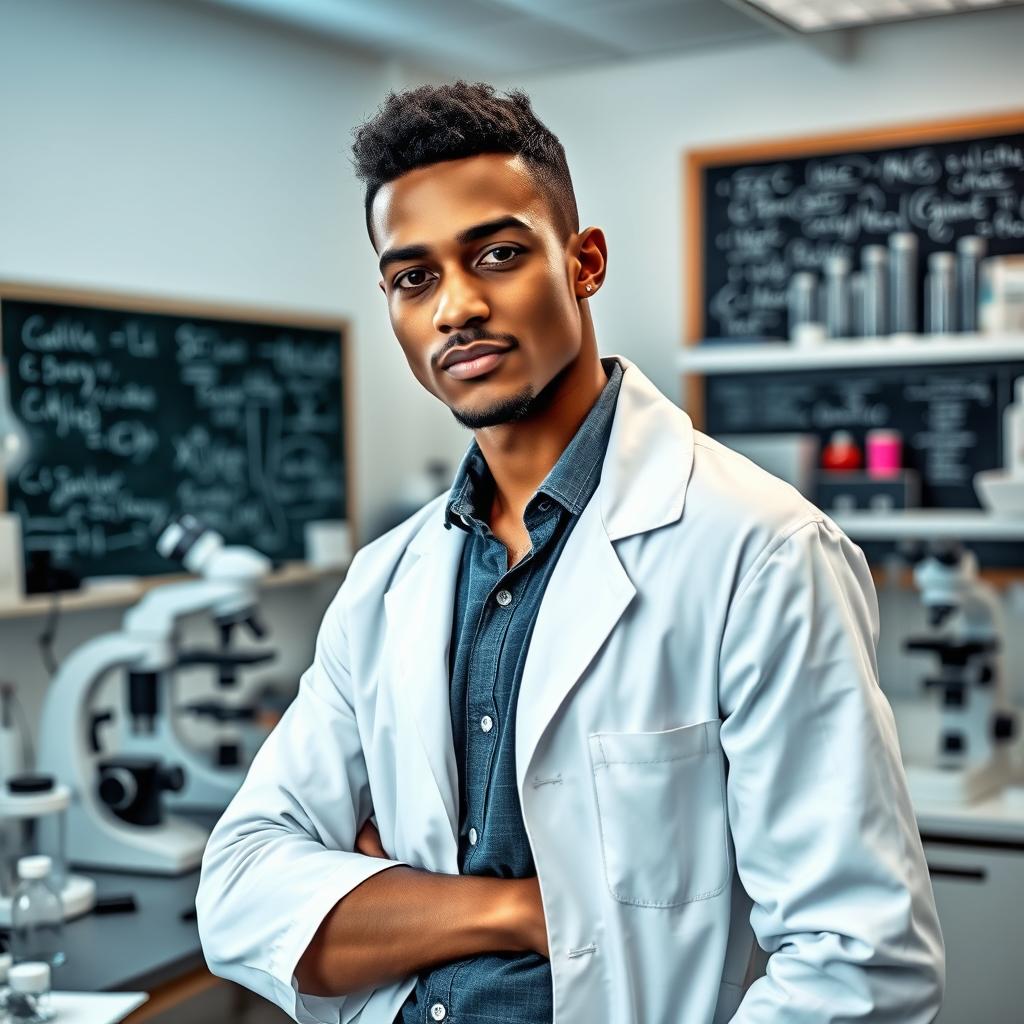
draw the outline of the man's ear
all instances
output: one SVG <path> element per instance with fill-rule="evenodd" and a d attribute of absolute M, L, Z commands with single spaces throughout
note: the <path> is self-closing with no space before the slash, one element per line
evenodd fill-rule
<path fill-rule="evenodd" d="M 378 287 L 379 287 L 382 293 L 386 294 L 385 286 L 382 278 L 378 283 Z"/>

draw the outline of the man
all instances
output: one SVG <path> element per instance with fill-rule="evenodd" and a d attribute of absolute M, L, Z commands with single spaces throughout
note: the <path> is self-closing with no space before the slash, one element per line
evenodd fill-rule
<path fill-rule="evenodd" d="M 376 117 L 356 131 L 355 156 L 393 328 L 415 377 L 475 434 L 451 491 L 358 553 L 321 627 L 313 667 L 209 841 L 198 899 L 200 932 L 211 969 L 272 999 L 300 1022 L 646 1024 L 862 1021 L 923 1024 L 938 1012 L 943 978 L 943 948 L 890 710 L 876 682 L 877 603 L 864 556 L 831 521 L 790 487 L 704 435 L 624 357 L 599 358 L 589 302 L 605 280 L 607 248 L 600 228 L 580 229 L 564 149 L 534 115 L 526 95 L 461 83 L 391 94 Z"/>

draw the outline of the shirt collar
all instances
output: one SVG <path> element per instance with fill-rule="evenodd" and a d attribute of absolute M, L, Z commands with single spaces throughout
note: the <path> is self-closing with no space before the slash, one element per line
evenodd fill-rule
<path fill-rule="evenodd" d="M 610 433 L 623 373 L 622 365 L 612 357 L 601 360 L 609 377 L 601 393 L 568 445 L 537 490 L 556 500 L 573 515 L 579 515 L 596 488 Z M 445 507 L 444 525 L 449 530 L 453 524 L 467 531 L 472 529 L 471 521 L 486 522 L 493 492 L 493 478 L 475 438 L 462 460 Z"/>

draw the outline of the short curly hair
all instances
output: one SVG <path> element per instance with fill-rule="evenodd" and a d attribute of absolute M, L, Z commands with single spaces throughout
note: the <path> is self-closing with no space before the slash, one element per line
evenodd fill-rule
<path fill-rule="evenodd" d="M 528 95 L 514 88 L 501 97 L 490 84 L 459 81 L 450 84 L 424 85 L 397 93 L 390 92 L 374 117 L 354 128 L 353 161 L 357 177 L 365 183 L 365 219 L 370 240 L 375 244 L 371 222 L 371 206 L 381 186 L 412 170 L 440 162 L 491 153 L 516 154 L 527 163 L 548 200 L 564 237 L 580 228 L 574 189 L 561 141 L 534 115 Z"/>

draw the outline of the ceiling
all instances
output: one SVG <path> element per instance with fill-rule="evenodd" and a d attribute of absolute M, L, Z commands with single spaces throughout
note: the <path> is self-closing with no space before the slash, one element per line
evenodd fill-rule
<path fill-rule="evenodd" d="M 719 0 L 204 0 L 211 5 L 231 9 L 326 36 L 382 56 L 406 59 L 449 76 L 479 72 L 497 76 L 698 50 L 768 37 L 773 29 Z"/>

